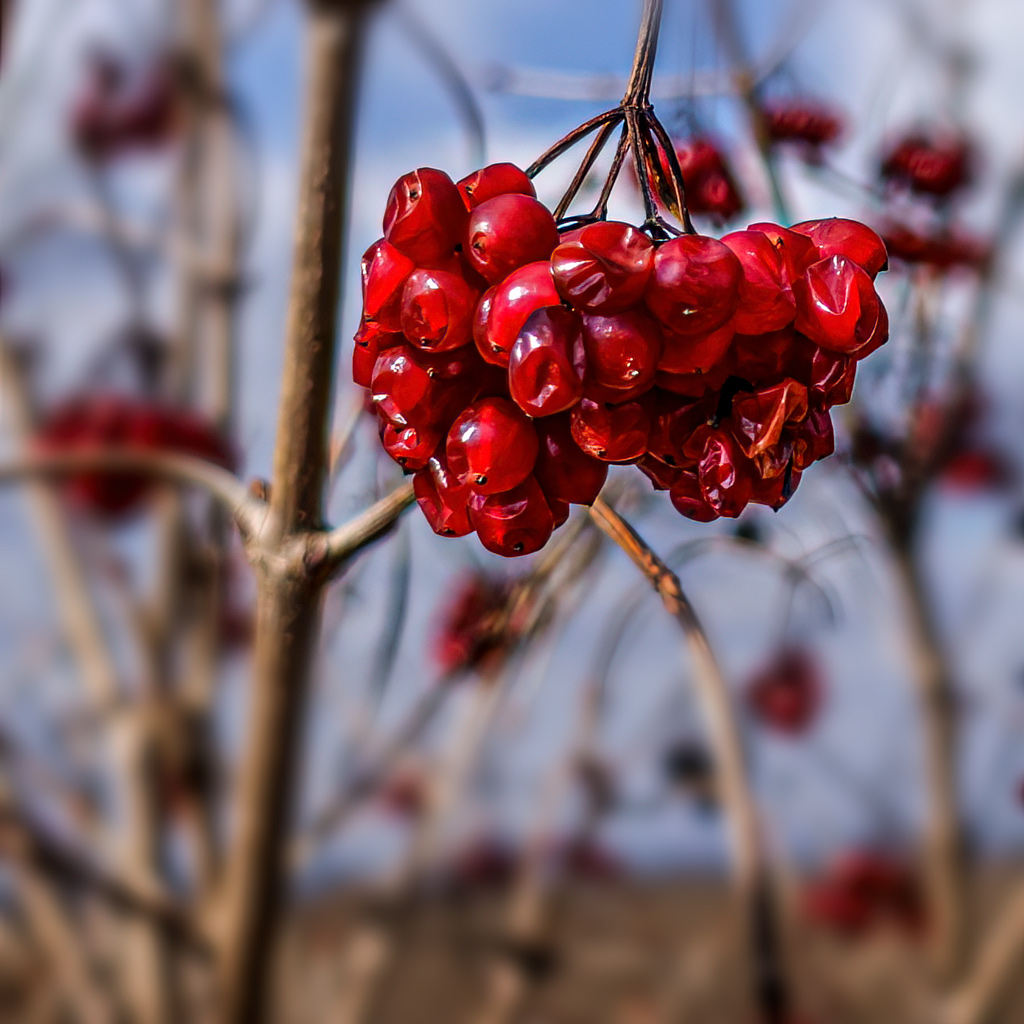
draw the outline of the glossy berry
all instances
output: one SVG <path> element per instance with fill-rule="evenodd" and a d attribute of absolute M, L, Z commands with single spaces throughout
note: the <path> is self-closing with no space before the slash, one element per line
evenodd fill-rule
<path fill-rule="evenodd" d="M 698 453 L 698 475 L 701 493 L 707 503 L 719 516 L 736 519 L 751 499 L 753 488 L 753 471 L 745 459 L 739 445 L 731 434 L 721 429 L 702 427 L 695 434 L 689 451 Z"/>
<path fill-rule="evenodd" d="M 731 321 L 720 327 L 704 333 L 683 335 L 666 330 L 664 334 L 663 346 L 657 369 L 660 373 L 681 374 L 706 374 L 722 361 L 734 338 L 734 328 Z"/>
<path fill-rule="evenodd" d="M 656 252 L 653 272 L 646 291 L 646 303 L 653 313 L 665 326 L 676 333 L 691 334 L 708 332 L 724 325 L 734 313 L 738 304 L 742 267 L 732 252 L 721 241 L 702 235 L 684 235 L 662 244 Z"/>
<path fill-rule="evenodd" d="M 770 239 L 763 233 L 751 230 L 730 233 L 721 240 L 734 254 L 742 266 L 743 275 L 739 285 L 739 301 L 732 322 L 735 332 L 745 334 L 760 334 L 782 329 L 792 322 L 795 316 L 795 303 L 786 279 L 782 256 Z"/>
<path fill-rule="evenodd" d="M 523 411 L 534 417 L 548 416 L 570 409 L 582 397 L 585 368 L 583 321 L 579 313 L 560 306 L 551 306 L 534 311 L 523 326 L 511 351 L 508 375 L 509 390 L 512 398 Z"/>
<path fill-rule="evenodd" d="M 443 433 L 435 425 L 413 426 L 399 426 L 382 419 L 379 424 L 379 429 L 382 445 L 389 456 L 407 471 L 418 471 L 426 467 L 431 456 L 443 439 Z"/>
<path fill-rule="evenodd" d="M 459 190 L 446 173 L 432 168 L 420 168 L 405 175 L 397 181 L 388 198 L 383 224 L 384 236 L 389 242 L 419 266 L 426 266 L 454 257 L 457 247 L 463 243 L 468 215 Z"/>
<path fill-rule="evenodd" d="M 808 237 L 813 242 L 822 260 L 837 255 L 845 257 L 858 265 L 867 272 L 872 279 L 887 268 L 888 256 L 885 243 L 875 231 L 860 222 L 842 218 L 820 220 L 803 222 L 793 225 L 792 231 Z"/>
<path fill-rule="evenodd" d="M 853 354 L 881 343 L 887 336 L 887 320 L 883 325 L 884 309 L 875 291 L 870 276 L 859 266 L 843 256 L 833 256 L 811 266 L 802 279 L 794 282 L 793 289 L 797 304 L 796 329 L 824 348 L 847 354 Z"/>
<path fill-rule="evenodd" d="M 455 354 L 447 359 L 443 353 L 436 357 L 426 356 L 408 344 L 400 344 L 382 351 L 375 364 L 371 381 L 372 398 L 376 411 L 382 418 L 398 427 L 446 424 L 475 396 L 479 380 L 474 363 Z"/>
<path fill-rule="evenodd" d="M 496 284 L 520 267 L 539 260 L 547 260 L 560 241 L 553 216 L 545 206 L 530 196 L 519 194 L 504 194 L 490 199 L 475 208 L 469 215 L 467 256 L 475 269 L 491 284 Z"/>
<path fill-rule="evenodd" d="M 803 276 L 807 269 L 826 255 L 833 254 L 820 251 L 814 241 L 796 228 L 787 228 L 768 222 L 760 222 L 749 225 L 748 229 L 764 235 L 774 246 L 782 262 L 783 282 L 786 287 L 791 287 L 794 280 Z M 805 222 L 809 227 L 823 222 Z"/>
<path fill-rule="evenodd" d="M 501 398 L 487 398 L 470 405 L 455 421 L 447 435 L 447 456 L 449 467 L 458 479 L 466 481 L 477 493 L 489 495 L 509 490 L 519 484 L 532 472 L 539 446 L 536 431 L 527 416 L 512 402 Z"/>
<path fill-rule="evenodd" d="M 540 485 L 533 476 L 528 476 L 514 487 L 499 493 L 473 495 L 470 504 L 470 519 L 484 547 L 493 552 L 508 557 L 530 554 L 542 548 L 554 530 L 554 518 Z"/>
<path fill-rule="evenodd" d="M 809 407 L 807 390 L 804 385 L 790 378 L 785 378 L 780 384 L 757 391 L 738 394 L 733 400 L 730 420 L 733 426 L 733 431 L 745 455 L 751 459 L 755 459 L 780 443 L 785 429 L 791 425 L 801 423 L 807 418 Z M 764 474 L 771 476 L 774 472 Z"/>
<path fill-rule="evenodd" d="M 363 388 L 371 388 L 373 370 L 378 357 L 384 350 L 401 344 L 406 340 L 404 335 L 399 332 L 384 330 L 379 323 L 364 320 L 354 337 L 353 362 L 353 381 Z"/>
<path fill-rule="evenodd" d="M 646 405 L 642 401 L 633 400 L 617 404 L 600 402 L 584 397 L 571 413 L 571 431 L 573 439 L 585 453 L 606 462 L 628 462 L 642 456 L 646 449 L 650 431 L 650 416 Z"/>
<path fill-rule="evenodd" d="M 461 483 L 449 469 L 444 451 L 438 451 L 429 460 L 425 468 L 417 472 L 414 478 L 414 489 L 417 502 L 433 531 L 441 536 L 458 537 L 471 533 L 473 528 L 469 520 L 468 504 L 471 493 L 468 484 Z"/>
<path fill-rule="evenodd" d="M 647 389 L 653 381 L 661 357 L 663 332 L 652 318 L 640 310 L 632 310 L 612 316 L 586 315 L 583 319 L 583 341 L 586 353 L 587 386 L 594 384 L 603 389 L 622 390 Z"/>
<path fill-rule="evenodd" d="M 536 197 L 536 192 L 532 181 L 520 168 L 510 163 L 495 163 L 487 166 L 461 179 L 457 185 L 467 209 L 472 210 L 488 200 L 500 195 L 513 193 Z"/>
<path fill-rule="evenodd" d="M 401 301 L 401 328 L 408 340 L 422 349 L 435 351 L 455 349 L 472 342 L 472 327 L 479 294 L 460 276 L 445 271 L 420 269 L 412 272 L 405 285 Z"/>
<path fill-rule="evenodd" d="M 589 313 L 608 315 L 625 311 L 641 300 L 653 267 L 654 247 L 647 237 L 631 225 L 617 222 L 599 222 L 583 228 L 577 240 L 560 244 L 551 255 L 552 274 L 559 294 L 576 308 Z"/>
<path fill-rule="evenodd" d="M 401 310 L 403 289 L 407 280 L 415 268 L 413 262 L 385 240 L 381 238 L 367 249 L 361 259 L 361 272 L 364 320 L 375 322 L 382 328 L 391 331 L 399 331 L 401 327 Z"/>
<path fill-rule="evenodd" d="M 485 360 L 498 366 L 507 366 L 512 348 L 527 319 L 537 309 L 559 304 L 560 298 L 556 289 L 548 260 L 531 263 L 513 272 L 495 288 L 490 305 L 490 312 L 487 316 L 484 345 L 477 342 L 479 351 Z"/>
<path fill-rule="evenodd" d="M 592 504 L 604 485 L 608 472 L 608 464 L 583 452 L 573 439 L 569 413 L 541 419 L 536 425 L 540 445 L 534 471 L 534 475 L 548 498 L 576 504 Z"/>
<path fill-rule="evenodd" d="M 669 490 L 669 496 L 673 506 L 678 512 L 693 521 L 707 523 L 719 518 L 719 512 L 708 502 L 701 485 L 698 471 L 691 469 L 681 469 L 676 471 Z"/>

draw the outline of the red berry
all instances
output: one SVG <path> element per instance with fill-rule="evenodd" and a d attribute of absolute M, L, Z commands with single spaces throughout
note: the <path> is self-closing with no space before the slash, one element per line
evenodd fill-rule
<path fill-rule="evenodd" d="M 584 397 L 571 413 L 571 431 L 573 439 L 582 450 L 592 456 L 607 462 L 629 462 L 643 455 L 647 446 L 650 429 L 650 416 L 645 402 L 634 400 L 616 404 L 600 402 Z"/>
<path fill-rule="evenodd" d="M 749 683 L 746 693 L 747 706 L 756 719 L 764 726 L 787 736 L 803 734 L 818 717 L 824 693 L 820 670 L 807 651 L 799 648 L 788 647 L 779 652 Z"/>
<path fill-rule="evenodd" d="M 519 194 L 504 194 L 490 199 L 475 208 L 469 215 L 467 254 L 474 267 L 490 284 L 497 284 L 518 268 L 540 260 L 548 260 L 553 250 L 559 243 L 558 231 L 552 214 L 545 206 L 530 196 Z"/>
<path fill-rule="evenodd" d="M 495 163 L 476 171 L 460 180 L 457 185 L 467 209 L 472 210 L 486 201 L 499 195 L 514 193 L 536 198 L 535 186 L 523 170 L 511 163 Z"/>
<path fill-rule="evenodd" d="M 381 238 L 367 249 L 361 260 L 361 270 L 364 320 L 377 322 L 382 328 L 392 331 L 400 331 L 402 291 L 409 276 L 414 270 L 413 262 L 386 241 Z"/>
<path fill-rule="evenodd" d="M 398 427 L 436 425 L 447 426 L 458 412 L 480 392 L 483 365 L 473 350 L 462 350 L 430 356 L 405 343 L 383 350 L 375 364 L 371 382 L 372 400 L 379 415 Z"/>
<path fill-rule="evenodd" d="M 641 300 L 653 267 L 654 247 L 647 237 L 631 225 L 618 222 L 600 222 L 583 227 L 577 241 L 562 242 L 551 255 L 552 273 L 560 295 L 579 309 L 589 313 L 608 315 L 624 311 Z"/>
<path fill-rule="evenodd" d="M 564 414 L 541 419 L 536 425 L 540 443 L 534 474 L 548 498 L 579 504 L 591 505 L 604 485 L 608 471 L 608 464 L 590 456 L 582 451 L 572 437 L 570 415 Z"/>
<path fill-rule="evenodd" d="M 670 466 L 651 454 L 646 454 L 634 464 L 651 482 L 654 490 L 659 491 L 669 490 L 678 477 L 681 471 L 678 466 Z"/>
<path fill-rule="evenodd" d="M 698 471 L 690 469 L 682 469 L 677 471 L 670 488 L 669 497 L 676 510 L 689 519 L 704 523 L 710 522 L 718 518 L 719 514 L 706 499 L 700 481 Z"/>
<path fill-rule="evenodd" d="M 754 478 L 750 502 L 763 505 L 777 511 L 787 503 L 798 487 L 802 475 L 800 471 L 787 466 L 783 471 L 770 478 Z"/>
<path fill-rule="evenodd" d="M 478 347 L 485 360 L 498 366 L 507 366 L 512 348 L 525 322 L 535 310 L 560 303 L 560 298 L 555 288 L 548 260 L 533 262 L 513 272 L 495 288 L 487 318 L 485 345 Z"/>
<path fill-rule="evenodd" d="M 533 417 L 544 417 L 569 409 L 582 397 L 585 362 L 582 318 L 578 312 L 559 306 L 551 306 L 534 311 L 525 323 L 511 351 L 508 380 L 511 396 L 523 411 Z"/>
<path fill-rule="evenodd" d="M 627 389 L 646 388 L 652 383 L 661 357 L 663 331 L 656 322 L 640 310 L 632 310 L 611 316 L 588 315 L 583 317 L 583 341 L 585 346 L 588 389 L 592 383 L 607 389 Z"/>
<path fill-rule="evenodd" d="M 855 263 L 843 256 L 834 256 L 814 264 L 792 287 L 797 302 L 796 329 L 824 348 L 848 354 L 855 354 L 883 343 L 888 333 L 884 308 L 875 291 L 870 276 Z"/>
<path fill-rule="evenodd" d="M 770 222 L 759 222 L 749 225 L 748 230 L 758 232 L 767 237 L 777 251 L 782 262 L 783 279 L 786 286 L 791 287 L 793 281 L 802 276 L 810 265 L 819 261 L 824 254 L 820 253 L 815 242 L 804 233 L 799 232 L 796 228 L 785 228 Z"/>
<path fill-rule="evenodd" d="M 753 468 L 745 458 L 736 440 L 725 430 L 718 428 L 702 427 L 696 432 L 688 450 L 698 453 L 698 469 L 701 492 L 706 502 L 718 515 L 729 518 L 737 518 L 751 499 L 754 474 Z"/>
<path fill-rule="evenodd" d="M 732 252 L 717 239 L 698 235 L 683 235 L 663 244 L 656 252 L 653 271 L 646 292 L 646 302 L 653 313 L 668 329 L 685 334 L 705 333 L 724 325 L 735 312 L 739 298 L 738 288 L 742 275 L 742 267 Z"/>
<path fill-rule="evenodd" d="M 653 394 L 653 411 L 648 446 L 648 453 L 670 466 L 682 466 L 693 462 L 684 452 L 685 447 L 698 428 L 707 424 L 715 415 L 717 400 L 713 398 L 687 401 L 663 391 L 658 391 Z"/>
<path fill-rule="evenodd" d="M 781 330 L 760 335 L 736 335 L 725 359 L 729 373 L 756 387 L 769 385 L 788 375 L 796 375 L 795 365 L 797 358 L 796 332 L 790 327 Z"/>
<path fill-rule="evenodd" d="M 801 335 L 796 335 L 794 341 L 797 358 L 793 365 L 796 369 L 795 376 L 807 384 L 810 395 L 830 406 L 847 403 L 851 400 L 856 368 L 856 359 L 852 356 L 847 356 L 821 348 Z"/>
<path fill-rule="evenodd" d="M 414 426 L 399 427 L 381 418 L 379 422 L 379 431 L 383 447 L 390 457 L 408 471 L 422 470 L 427 464 L 432 454 L 442 441 L 443 433 L 433 425 L 420 427 Z"/>
<path fill-rule="evenodd" d="M 561 526 L 567 521 L 571 511 L 570 503 L 563 500 L 545 495 L 545 499 L 551 512 L 553 519 L 553 528 L 556 529 Z"/>
<path fill-rule="evenodd" d="M 353 364 L 353 381 L 361 387 L 370 388 L 373 371 L 377 358 L 383 350 L 403 343 L 406 339 L 402 333 L 383 330 L 379 324 L 373 321 L 363 321 L 354 337 Z"/>
<path fill-rule="evenodd" d="M 657 372 L 654 385 L 665 391 L 688 398 L 700 398 L 718 390 L 724 385 L 729 375 L 723 366 L 716 366 L 708 373 L 687 373 Z"/>
<path fill-rule="evenodd" d="M 539 446 L 536 431 L 527 416 L 509 400 L 501 398 L 485 398 L 471 405 L 456 419 L 448 433 L 447 454 L 449 467 L 458 479 L 466 481 L 477 492 L 488 495 L 506 491 L 520 483 L 532 472 Z"/>
<path fill-rule="evenodd" d="M 422 349 L 437 351 L 459 348 L 472 340 L 471 332 L 478 296 L 462 277 L 445 271 L 420 269 L 413 272 L 406 282 L 401 301 L 401 327 L 408 340 Z"/>
<path fill-rule="evenodd" d="M 990 243 L 966 235 L 958 231 L 920 232 L 900 224 L 888 224 L 883 229 L 884 242 L 888 252 L 893 258 L 909 264 L 926 266 L 940 272 L 956 268 L 979 270 L 989 263 L 993 254 L 993 249 Z"/>
<path fill-rule="evenodd" d="M 882 238 L 872 229 L 857 221 L 841 218 L 831 218 L 822 220 L 808 221 L 793 225 L 792 231 L 808 237 L 814 244 L 821 260 L 837 255 L 843 256 L 861 266 L 873 280 L 878 273 L 886 269 L 888 264 L 888 255 Z"/>
<path fill-rule="evenodd" d="M 658 373 L 685 374 L 707 374 L 723 359 L 733 340 L 734 330 L 732 323 L 728 323 L 707 333 L 692 335 L 682 335 L 669 331 L 664 332 L 662 354 L 657 366 Z"/>
<path fill-rule="evenodd" d="M 453 257 L 463 240 L 468 215 L 458 189 L 446 173 L 432 168 L 420 168 L 401 177 L 393 187 L 388 198 L 383 224 L 385 239 L 421 267 Z"/>
<path fill-rule="evenodd" d="M 480 298 L 475 309 L 472 325 L 472 336 L 479 352 L 486 360 L 486 339 L 489 319 L 497 286 L 489 286 Z"/>
<path fill-rule="evenodd" d="M 451 537 L 463 536 L 472 532 L 473 528 L 470 522 L 468 510 L 471 491 L 468 484 L 461 484 L 450 471 L 444 453 L 439 451 L 428 462 L 425 468 L 416 473 L 414 480 L 414 489 L 419 506 L 433 531 L 439 535 Z"/>
<path fill-rule="evenodd" d="M 751 459 L 755 459 L 779 443 L 784 431 L 788 426 L 803 422 L 808 416 L 808 394 L 804 385 L 790 378 L 786 379 L 779 384 L 754 392 L 739 394 L 733 400 L 730 418 L 734 433 L 745 455 Z"/>
<path fill-rule="evenodd" d="M 476 494 L 471 498 L 469 516 L 484 547 L 497 554 L 510 557 L 528 554 L 538 550 L 546 543 L 554 529 L 554 517 L 540 486 L 533 476 L 528 476 L 516 486 L 503 492 L 488 495 Z"/>
<path fill-rule="evenodd" d="M 739 303 L 732 320 L 735 332 L 745 334 L 760 334 L 784 328 L 794 320 L 795 304 L 785 276 L 782 258 L 777 248 L 766 235 L 758 231 L 749 230 L 730 233 L 721 240 L 736 256 L 743 268 L 743 277 L 739 285 Z"/>
<path fill-rule="evenodd" d="M 835 448 L 834 431 L 830 415 L 827 410 L 819 407 L 811 409 L 805 421 L 793 431 L 793 464 L 796 470 L 802 471 L 814 462 L 827 457 L 833 453 Z"/>

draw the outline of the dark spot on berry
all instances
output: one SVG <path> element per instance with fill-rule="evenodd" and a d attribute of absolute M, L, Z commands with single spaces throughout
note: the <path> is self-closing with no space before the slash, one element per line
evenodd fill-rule
<path fill-rule="evenodd" d="M 452 528 L 445 527 L 440 531 L 442 535 L 447 536 L 454 536 L 455 532 Z"/>
<path fill-rule="evenodd" d="M 463 247 L 462 243 L 457 243 L 454 248 L 455 253 L 463 253 Z"/>
<path fill-rule="evenodd" d="M 396 460 L 400 466 L 405 467 L 408 461 L 406 457 L 400 457 Z"/>
<path fill-rule="evenodd" d="M 421 193 L 418 189 L 414 188 L 409 190 L 409 198 L 415 200 L 419 198 Z"/>
<path fill-rule="evenodd" d="M 607 454 L 605 448 L 604 450 L 603 448 L 598 450 L 596 454 L 598 458 L 602 458 Z"/>
<path fill-rule="evenodd" d="M 674 456 L 670 454 L 665 454 L 664 459 L 665 463 L 670 466 L 676 466 L 677 464 L 676 460 Z"/>
<path fill-rule="evenodd" d="M 431 367 L 426 370 L 428 377 L 432 379 L 435 378 L 437 372 L 435 368 Z"/>
<path fill-rule="evenodd" d="M 492 343 L 491 347 L 493 353 L 499 353 L 503 351 L 500 346 Z"/>
<path fill-rule="evenodd" d="M 523 550 L 524 546 L 522 542 L 518 542 L 513 545 L 513 551 L 520 554 Z"/>
<path fill-rule="evenodd" d="M 488 480 L 487 476 L 482 474 L 475 477 L 475 483 L 479 486 L 484 486 L 487 484 Z"/>

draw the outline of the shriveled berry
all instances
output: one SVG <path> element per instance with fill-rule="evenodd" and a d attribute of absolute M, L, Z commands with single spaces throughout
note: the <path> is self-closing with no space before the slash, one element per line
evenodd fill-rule
<path fill-rule="evenodd" d="M 706 333 L 723 325 L 731 318 L 738 305 L 742 266 L 728 247 L 716 239 L 699 235 L 683 235 L 661 245 L 656 252 L 653 271 L 645 295 L 647 305 L 658 319 L 671 330 L 684 334 Z"/>
<path fill-rule="evenodd" d="M 554 284 L 549 263 L 545 260 L 531 263 L 513 272 L 495 288 L 486 324 L 485 343 L 477 346 L 484 359 L 495 365 L 507 366 L 512 348 L 527 319 L 536 309 L 559 304 L 560 298 Z"/>
<path fill-rule="evenodd" d="M 750 499 L 751 503 L 760 504 L 777 511 L 787 503 L 797 489 L 802 475 L 800 471 L 788 465 L 775 476 L 768 478 L 754 477 Z"/>
<path fill-rule="evenodd" d="M 797 358 L 796 333 L 792 328 L 785 328 L 779 331 L 756 335 L 735 335 L 725 360 L 729 373 L 756 387 L 765 386 L 775 383 L 782 378 L 796 373 L 794 366 Z"/>
<path fill-rule="evenodd" d="M 650 317 L 640 310 L 630 310 L 616 315 L 588 315 L 583 317 L 583 340 L 585 348 L 588 385 L 592 382 L 603 388 L 618 389 L 631 389 L 649 386 L 654 378 L 661 355 L 663 333 L 661 327 Z"/>
<path fill-rule="evenodd" d="M 548 260 L 553 250 L 559 243 L 558 231 L 552 214 L 545 206 L 530 196 L 519 194 L 504 194 L 490 199 L 475 208 L 469 215 L 467 255 L 477 270 L 490 284 L 497 284 L 515 270 L 535 261 Z"/>
<path fill-rule="evenodd" d="M 681 472 L 680 467 L 669 465 L 653 455 L 649 453 L 638 460 L 634 465 L 651 481 L 653 489 L 657 491 L 664 491 L 669 490 Z"/>
<path fill-rule="evenodd" d="M 448 425 L 458 412 L 476 397 L 485 378 L 482 374 L 484 366 L 473 349 L 463 349 L 431 356 L 405 343 L 383 350 L 375 363 L 371 383 L 372 400 L 379 415 L 398 427 L 413 425 Z"/>
<path fill-rule="evenodd" d="M 476 493 L 470 500 L 469 517 L 484 547 L 497 554 L 509 557 L 529 554 L 542 548 L 550 537 L 554 528 L 554 516 L 539 484 L 533 476 L 528 476 L 517 485 L 503 492 L 486 495 Z"/>
<path fill-rule="evenodd" d="M 423 469 L 443 438 L 442 432 L 434 426 L 413 426 L 399 427 L 381 418 L 379 425 L 379 431 L 383 447 L 388 454 L 392 458 L 407 471 L 415 471 Z"/>
<path fill-rule="evenodd" d="M 459 348 L 472 340 L 471 330 L 479 294 L 469 286 L 462 277 L 445 271 L 420 269 L 412 272 L 405 285 L 401 303 L 401 327 L 408 340 L 422 349 L 437 351 Z"/>
<path fill-rule="evenodd" d="M 408 278 L 415 268 L 412 261 L 384 239 L 380 239 L 368 248 L 361 258 L 361 272 L 364 319 L 377 322 L 385 330 L 398 331 L 401 327 L 401 308 L 403 289 Z"/>
<path fill-rule="evenodd" d="M 706 500 L 700 481 L 698 471 L 693 469 L 682 469 L 677 471 L 669 490 L 670 500 L 677 511 L 686 517 L 697 522 L 707 523 L 719 518 L 719 512 Z"/>
<path fill-rule="evenodd" d="M 735 255 L 742 265 L 743 275 L 739 285 L 739 303 L 732 320 L 735 332 L 745 334 L 759 334 L 782 329 L 792 322 L 795 316 L 795 302 L 785 277 L 782 258 L 777 248 L 765 234 L 754 230 L 731 232 L 721 240 Z"/>
<path fill-rule="evenodd" d="M 662 352 L 657 367 L 658 373 L 685 374 L 706 374 L 722 361 L 733 340 L 734 329 L 731 321 L 707 333 L 684 335 L 669 331 L 664 331 Z"/>
<path fill-rule="evenodd" d="M 533 183 L 523 170 L 510 162 L 491 164 L 474 172 L 460 180 L 457 185 L 467 209 L 472 210 L 490 199 L 500 195 L 513 193 L 536 197 L 536 192 Z"/>
<path fill-rule="evenodd" d="M 508 490 L 521 482 L 532 472 L 539 448 L 536 431 L 527 416 L 511 401 L 501 398 L 486 398 L 472 404 L 459 415 L 448 432 L 447 453 L 449 467 L 458 479 L 466 481 L 474 490 L 482 494 L 494 494 Z"/>
<path fill-rule="evenodd" d="M 649 454 L 671 466 L 682 466 L 692 461 L 684 452 L 686 445 L 697 430 L 708 423 L 716 413 L 717 399 L 681 400 L 678 396 L 659 390 L 652 394 L 652 416 L 648 447 Z"/>
<path fill-rule="evenodd" d="M 778 384 L 758 391 L 738 395 L 733 399 L 730 420 L 735 434 L 745 455 L 751 459 L 755 459 L 777 444 L 788 426 L 803 422 L 807 417 L 809 408 L 807 390 L 803 384 L 789 377 Z"/>
<path fill-rule="evenodd" d="M 542 418 L 536 425 L 540 446 L 534 474 L 548 498 L 578 504 L 592 504 L 600 492 L 607 478 L 608 464 L 584 453 L 572 438 L 570 414 Z"/>
<path fill-rule="evenodd" d="M 793 291 L 797 302 L 796 329 L 824 348 L 848 354 L 879 344 L 887 338 L 887 321 L 883 332 L 882 323 L 885 313 L 868 274 L 852 261 L 842 256 L 834 256 L 812 265 L 801 280 L 794 282 Z"/>
<path fill-rule="evenodd" d="M 796 335 L 794 341 L 797 360 L 792 364 L 796 369 L 795 376 L 807 385 L 809 393 L 815 400 L 823 402 L 828 406 L 848 403 L 851 399 L 856 369 L 856 358 L 827 350 L 820 347 L 801 335 Z"/>
<path fill-rule="evenodd" d="M 650 417 L 646 403 L 641 400 L 633 400 L 613 405 L 584 397 L 571 413 L 571 431 L 573 439 L 583 451 L 606 462 L 628 462 L 643 455 L 647 446 L 650 429 Z"/>
<path fill-rule="evenodd" d="M 579 313 L 561 306 L 552 306 L 533 311 L 519 334 L 510 354 L 508 382 L 511 396 L 521 409 L 532 417 L 544 417 L 569 409 L 582 397 L 585 368 L 583 322 Z"/>
<path fill-rule="evenodd" d="M 808 237 L 815 244 L 820 260 L 839 255 L 851 260 L 867 272 L 873 280 L 888 264 L 888 256 L 885 244 L 880 236 L 872 229 L 857 221 L 841 218 L 831 218 L 803 222 L 793 225 L 792 231 Z"/>
<path fill-rule="evenodd" d="M 835 451 L 834 431 L 832 421 L 827 409 L 817 407 L 811 409 L 805 421 L 792 432 L 793 462 L 795 469 L 802 471 L 814 462 L 827 457 Z"/>
<path fill-rule="evenodd" d="M 599 222 L 582 228 L 578 240 L 560 243 L 551 256 L 552 272 L 559 294 L 577 308 L 589 313 L 608 315 L 625 311 L 641 300 L 653 267 L 654 247 L 647 237 L 629 224 L 618 222 Z"/>
<path fill-rule="evenodd" d="M 782 262 L 783 279 L 786 286 L 791 287 L 793 281 L 802 276 L 809 267 L 823 258 L 814 241 L 794 228 L 786 228 L 770 222 L 758 222 L 750 225 L 747 230 L 759 232 L 767 237 L 778 253 Z"/>
<path fill-rule="evenodd" d="M 449 469 L 444 451 L 438 451 L 428 462 L 425 468 L 417 472 L 414 478 L 414 490 L 418 504 L 433 531 L 441 536 L 458 537 L 471 533 L 473 529 L 469 519 L 469 501 L 472 492 L 468 485 L 459 482 Z"/>
<path fill-rule="evenodd" d="M 459 190 L 447 174 L 434 168 L 420 168 L 401 177 L 393 187 L 387 201 L 383 224 L 385 239 L 421 267 L 453 257 L 463 241 L 468 215 Z"/>
<path fill-rule="evenodd" d="M 708 504 L 719 516 L 736 519 L 751 499 L 754 471 L 742 452 L 737 442 L 728 431 L 720 428 L 702 427 L 695 434 L 688 449 L 698 454 L 698 473 L 702 495 Z"/>

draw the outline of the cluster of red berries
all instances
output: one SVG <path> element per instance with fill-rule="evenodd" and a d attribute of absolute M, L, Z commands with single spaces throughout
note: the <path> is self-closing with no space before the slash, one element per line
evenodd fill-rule
<path fill-rule="evenodd" d="M 802 100 L 774 100 L 762 102 L 760 112 L 766 134 L 770 142 L 778 144 L 797 144 L 812 157 L 825 146 L 837 140 L 843 129 L 842 120 L 833 109 L 822 104 Z"/>
<path fill-rule="evenodd" d="M 235 456 L 230 446 L 207 421 L 190 411 L 115 395 L 97 395 L 72 398 L 55 407 L 42 424 L 35 438 L 35 450 L 48 454 L 125 450 L 174 453 L 206 459 L 229 469 L 235 469 Z M 67 496 L 76 506 L 102 520 L 115 521 L 124 518 L 137 510 L 152 490 L 154 477 L 134 473 L 91 470 L 68 476 L 65 486 Z"/>
<path fill-rule="evenodd" d="M 968 139 L 959 133 L 944 133 L 937 131 L 919 131 L 905 135 L 891 144 L 882 156 L 880 171 L 884 180 L 921 195 L 941 199 L 948 197 L 970 182 L 975 162 L 973 147 Z"/>
<path fill-rule="evenodd" d="M 92 160 L 102 161 L 134 149 L 153 149 L 166 143 L 175 133 L 180 122 L 180 107 L 175 76 L 168 61 L 157 61 L 134 76 L 115 58 L 103 53 L 93 55 L 85 88 L 74 106 L 71 117 L 71 135 L 80 153 Z"/>
<path fill-rule="evenodd" d="M 785 736 L 797 736 L 806 732 L 815 722 L 821 709 L 825 691 L 818 665 L 805 649 L 788 645 L 777 653 L 751 680 L 746 690 L 746 704 L 751 714 L 762 726 Z"/>
<path fill-rule="evenodd" d="M 859 222 L 835 219 L 784 227 L 763 223 L 724 236 L 682 235 L 657 245 L 629 223 L 597 221 L 561 233 L 524 172 L 508 163 L 486 167 L 455 184 L 441 171 L 424 168 L 401 177 L 389 194 L 382 237 L 363 256 L 363 318 L 355 339 L 354 380 L 370 390 L 384 447 L 406 470 L 414 471 L 417 499 L 434 531 L 450 537 L 476 532 L 487 549 L 508 556 L 536 551 L 568 516 L 570 503 L 593 503 L 612 463 L 635 463 L 685 516 L 701 522 L 739 515 L 750 501 L 778 509 L 793 493 L 805 468 L 835 449 L 829 407 L 850 399 L 856 363 L 888 339 L 888 318 L 872 282 L 888 260 L 881 238 Z"/>
<path fill-rule="evenodd" d="M 992 248 L 989 243 L 947 226 L 915 228 L 907 224 L 895 222 L 881 226 L 881 234 L 891 257 L 906 264 L 927 268 L 939 274 L 956 269 L 977 271 L 983 269 L 991 260 Z"/>
<path fill-rule="evenodd" d="M 927 928 L 927 909 L 919 881 L 905 862 L 883 851 L 865 849 L 847 852 L 835 860 L 805 891 L 803 902 L 805 915 L 817 924 L 845 938 L 860 938 L 880 927 L 893 927 L 909 937 L 918 937 Z"/>
<path fill-rule="evenodd" d="M 709 215 L 720 221 L 728 221 L 741 212 L 745 205 L 745 201 L 725 156 L 720 147 L 708 138 L 696 137 L 675 144 L 675 152 L 686 188 L 686 199 L 689 212 L 694 215 Z M 664 180 L 670 180 L 668 164 L 664 154 L 659 154 Z M 656 182 L 651 179 L 652 191 L 657 194 Z"/>

